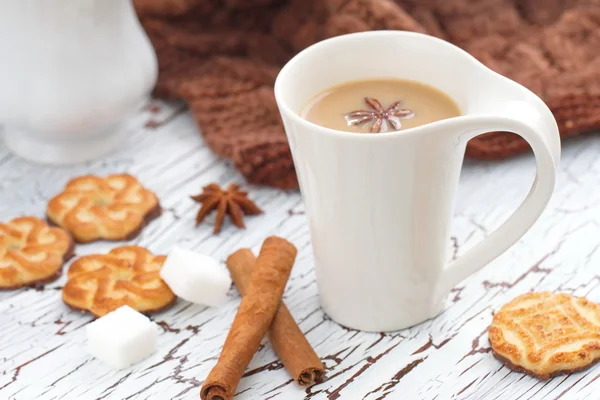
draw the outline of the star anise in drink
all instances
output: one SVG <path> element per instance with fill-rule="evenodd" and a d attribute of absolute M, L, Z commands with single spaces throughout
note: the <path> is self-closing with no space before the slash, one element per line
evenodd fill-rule
<path fill-rule="evenodd" d="M 229 215 L 230 220 L 239 228 L 245 228 L 243 219 L 244 215 L 254 215 L 261 214 L 262 210 L 251 200 L 247 196 L 247 192 L 240 189 L 238 185 L 234 184 L 230 184 L 226 190 L 221 189 L 215 182 L 203 187 L 202 193 L 190 197 L 195 201 L 202 204 L 202 205 L 196 217 L 196 227 L 202 222 L 211 211 L 216 210 L 216 215 L 213 233 L 216 234 L 220 232 L 225 216 Z"/>
<path fill-rule="evenodd" d="M 384 108 L 377 99 L 365 96 L 364 101 L 370 109 L 366 110 L 358 110 L 345 114 L 345 118 L 349 125 L 356 126 L 370 126 L 370 133 L 378 133 L 390 131 L 398 131 L 401 127 L 401 120 L 413 118 L 416 114 L 409 109 L 401 108 L 401 102 L 397 101 L 391 104 L 388 108 Z"/>

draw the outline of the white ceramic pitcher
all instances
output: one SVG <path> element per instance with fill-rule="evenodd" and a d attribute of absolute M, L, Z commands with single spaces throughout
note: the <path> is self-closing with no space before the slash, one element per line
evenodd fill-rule
<path fill-rule="evenodd" d="M 59 164 L 79 162 L 95 158 L 119 146 L 127 134 L 133 114 L 146 102 L 157 78 L 157 63 L 154 51 L 136 16 L 131 0 L 0 0 L 0 123 L 4 128 L 4 142 L 13 152 L 32 161 Z"/>
<path fill-rule="evenodd" d="M 289 141 L 309 221 L 321 305 L 334 321 L 351 328 L 370 331 L 387 331 L 405 328 L 435 316 L 443 309 L 444 299 L 454 285 L 497 257 L 522 237 L 542 213 L 552 194 L 560 155 L 560 143 L 556 121 L 548 108 L 535 94 L 518 84 L 490 70 L 467 53 L 450 43 L 422 34 L 397 31 L 378 31 L 352 34 L 329 39 L 311 46 L 292 59 L 280 72 L 275 85 L 275 94 Z M 489 131 L 506 131 L 518 133 L 529 142 L 535 154 L 537 169 L 536 179 L 526 200 L 504 224 L 456 261 L 447 266 L 447 248 L 456 193 L 467 141 L 476 136 Z M 359 134 L 336 131 L 318 126 L 301 118 L 299 114 L 304 105 L 316 94 L 340 83 L 371 78 L 396 78 L 414 80 L 434 86 L 451 96 L 461 108 L 463 115 L 410 129 L 378 134 Z"/>

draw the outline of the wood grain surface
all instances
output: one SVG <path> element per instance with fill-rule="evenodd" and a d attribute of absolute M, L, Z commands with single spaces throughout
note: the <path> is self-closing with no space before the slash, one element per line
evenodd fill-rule
<path fill-rule="evenodd" d="M 319 307 L 308 228 L 299 192 L 244 186 L 266 214 L 246 219 L 247 230 L 239 230 L 227 221 L 220 235 L 212 235 L 211 219 L 196 229 L 193 218 L 198 206 L 189 197 L 210 181 L 244 183 L 232 166 L 214 156 L 204 144 L 191 117 L 181 105 L 157 102 L 143 113 L 147 124 L 133 133 L 122 149 L 103 159 L 69 167 L 43 167 L 19 159 L 0 146 L 0 221 L 23 215 L 43 216 L 47 200 L 60 191 L 67 180 L 84 173 L 105 174 L 125 171 L 137 176 L 144 185 L 157 193 L 165 210 L 162 216 L 147 227 L 132 243 L 148 247 L 154 253 L 167 253 L 175 244 L 224 259 L 233 251 L 245 245 L 257 251 L 267 235 L 281 235 L 297 245 L 299 254 L 284 295 L 287 306 L 327 367 L 327 381 L 307 389 L 294 384 L 265 339 L 239 386 L 236 399 L 428 399 L 600 399 L 600 366 L 544 382 L 508 370 L 492 357 L 486 332 L 494 311 L 514 297 L 530 290 L 550 290 L 582 295 L 600 303 L 600 139 L 590 136 L 569 141 L 565 147 L 554 197 L 545 213 L 528 234 L 501 257 L 454 288 L 441 315 L 416 327 L 390 334 L 365 333 L 344 329 L 330 320 Z M 205 308 L 179 300 L 171 310 L 152 316 L 161 328 L 157 353 L 126 370 L 113 370 L 85 353 L 85 327 L 93 318 L 70 310 L 61 302 L 60 291 L 66 276 L 42 288 L 0 292 L 0 399 L 20 400 L 41 399 L 198 399 L 200 386 L 215 363 L 240 300 L 235 288 L 230 289 L 230 302 L 219 308 Z M 500 163 L 466 163 L 462 173 L 449 249 L 454 259 L 505 220 L 525 196 L 533 180 L 535 164 L 530 154 Z M 99 243 L 77 246 L 77 255 L 108 251 L 115 244 Z"/>

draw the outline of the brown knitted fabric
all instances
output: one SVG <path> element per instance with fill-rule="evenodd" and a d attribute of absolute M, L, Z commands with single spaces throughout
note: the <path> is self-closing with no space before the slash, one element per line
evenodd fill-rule
<path fill-rule="evenodd" d="M 453 42 L 468 51 L 491 68 L 528 87 L 546 102 L 557 118 L 562 138 L 600 128 L 600 0 L 228 0 L 133 0 L 140 18 L 158 54 L 160 71 L 155 94 L 169 98 L 182 98 L 188 103 L 209 147 L 219 155 L 231 159 L 250 183 L 286 188 L 297 188 L 293 164 L 272 91 L 273 84 L 280 67 L 296 53 L 316 41 L 346 33 L 378 29 L 392 29 L 425 32 Z M 500 132 L 483 135 L 472 140 L 467 147 L 467 158 L 501 159 L 527 150 L 530 146 L 516 135 Z"/>

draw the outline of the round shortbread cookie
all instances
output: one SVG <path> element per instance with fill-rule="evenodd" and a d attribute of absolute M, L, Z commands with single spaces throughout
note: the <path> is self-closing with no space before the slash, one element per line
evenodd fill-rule
<path fill-rule="evenodd" d="M 52 281 L 59 277 L 64 263 L 73 256 L 74 244 L 72 239 L 67 232 L 60 228 L 51 227 L 43 220 L 33 217 L 19 217 L 7 223 L 0 223 L 0 289 L 14 289 L 26 286 L 31 286 Z"/>
<path fill-rule="evenodd" d="M 556 375 L 582 370 L 600 360 L 600 305 L 592 302 L 583 297 L 576 297 L 566 294 L 554 294 L 550 292 L 533 292 L 519 296 L 503 306 L 495 315 L 489 330 L 489 338 L 494 356 L 516 371 L 523 372 L 544 380 Z"/>
<path fill-rule="evenodd" d="M 48 204 L 46 213 L 49 221 L 69 231 L 77 243 L 86 243 L 98 240 L 108 240 L 115 241 L 132 239 L 137 236 L 148 222 L 160 215 L 160 208 L 159 201 L 155 194 L 143 187 L 134 176 L 126 174 L 116 174 L 103 177 L 89 175 L 78 177 L 69 181 L 62 192 L 51 199 Z"/>
<path fill-rule="evenodd" d="M 99 317 L 126 305 L 142 313 L 150 313 L 162 310 L 173 304 L 176 298 L 174 294 L 164 281 L 159 277 L 159 272 L 166 258 L 165 256 L 154 256 L 144 248 L 136 246 L 122 246 L 112 250 L 107 254 L 96 254 L 84 256 L 74 261 L 68 270 L 68 280 L 62 291 L 63 301 L 72 308 L 83 311 L 87 311 Z"/>

